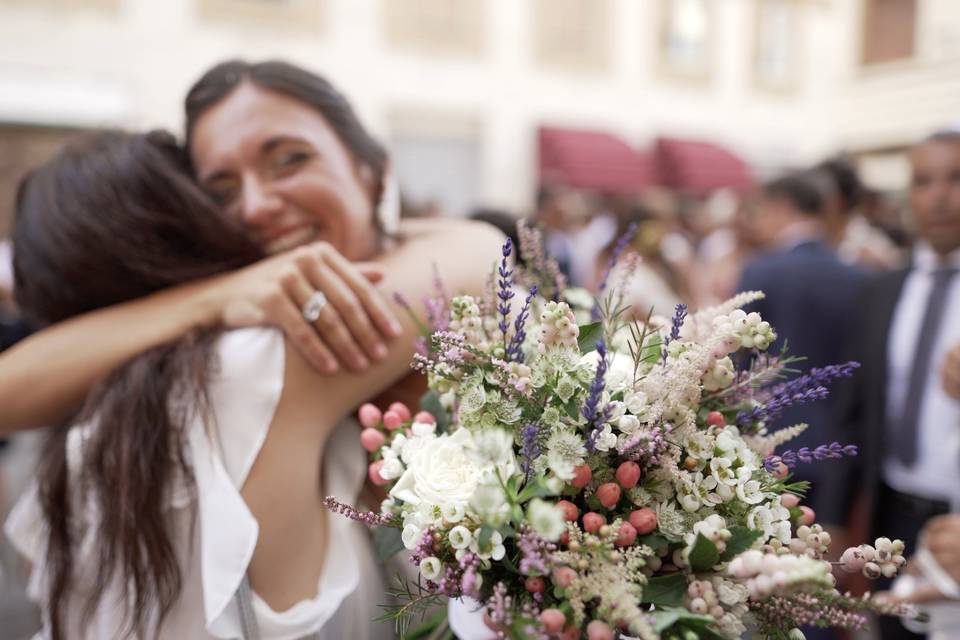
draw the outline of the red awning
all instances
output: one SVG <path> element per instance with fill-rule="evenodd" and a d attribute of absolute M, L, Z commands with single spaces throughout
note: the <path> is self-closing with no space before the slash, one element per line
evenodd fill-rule
<path fill-rule="evenodd" d="M 662 137 L 657 139 L 654 151 L 660 182 L 666 186 L 701 193 L 724 187 L 740 190 L 749 189 L 753 184 L 750 169 L 744 161 L 732 152 L 719 146 L 706 142 Z"/>
<path fill-rule="evenodd" d="M 608 133 L 596 131 L 541 127 L 538 135 L 540 182 L 560 182 L 575 187 L 590 189 L 611 193 L 626 193 L 638 191 L 656 182 L 656 173 L 652 160 L 634 149 L 621 139 Z"/>

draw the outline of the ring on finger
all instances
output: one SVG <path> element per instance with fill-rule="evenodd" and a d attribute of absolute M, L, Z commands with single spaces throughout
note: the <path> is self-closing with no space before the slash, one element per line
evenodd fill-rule
<path fill-rule="evenodd" d="M 323 292 L 318 290 L 311 295 L 304 304 L 301 309 L 302 316 L 307 322 L 312 324 L 318 320 L 323 310 L 328 303 L 327 297 Z"/>

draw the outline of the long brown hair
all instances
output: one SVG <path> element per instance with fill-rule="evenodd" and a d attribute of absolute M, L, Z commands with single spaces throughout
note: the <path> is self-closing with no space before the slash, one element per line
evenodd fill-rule
<path fill-rule="evenodd" d="M 110 132 L 84 137 L 68 145 L 57 157 L 27 177 L 18 191 L 13 242 L 17 301 L 27 315 L 38 323 L 50 323 L 253 262 L 261 256 L 259 249 L 215 207 L 189 177 L 184 154 L 169 134 L 137 135 Z M 96 576 L 85 600 L 82 621 L 88 621 L 110 583 L 122 585 L 125 632 L 146 635 L 149 627 L 159 628 L 180 595 L 182 577 L 166 508 L 173 478 L 181 475 L 192 490 L 194 477 L 184 453 L 184 428 L 195 411 L 201 411 L 213 332 L 200 332 L 146 352 L 111 374 L 93 393 L 77 420 L 93 419 L 94 428 L 83 443 L 79 479 L 68 468 L 66 444 L 71 421 L 52 430 L 44 450 L 38 474 L 40 503 L 47 526 L 47 609 L 53 638 L 68 636 L 67 594 L 81 590 L 75 557 L 79 523 L 92 503 L 99 514 L 95 534 Z"/>

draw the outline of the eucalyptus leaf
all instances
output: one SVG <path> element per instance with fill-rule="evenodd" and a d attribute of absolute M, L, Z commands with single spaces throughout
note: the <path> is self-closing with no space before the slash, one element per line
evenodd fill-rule
<path fill-rule="evenodd" d="M 701 534 L 698 534 L 690 554 L 689 560 L 691 568 L 696 572 L 706 571 L 710 569 L 720 561 L 720 555 L 716 545 Z"/>
<path fill-rule="evenodd" d="M 541 498 L 546 497 L 553 496 L 553 493 L 539 478 L 530 482 L 524 487 L 519 496 L 518 502 L 523 503 L 537 497 Z"/>
<path fill-rule="evenodd" d="M 437 433 L 445 433 L 450 423 L 450 417 L 447 412 L 442 406 L 439 395 L 436 391 L 430 390 L 421 396 L 420 401 L 421 410 L 431 413 L 435 418 L 437 422 Z"/>
<path fill-rule="evenodd" d="M 742 526 L 730 526 L 729 530 L 731 534 L 731 538 L 727 541 L 725 550 L 720 559 L 723 561 L 729 561 L 739 554 L 749 549 L 755 541 L 762 536 L 762 532 L 752 530 Z"/>
<path fill-rule="evenodd" d="M 486 548 L 490 541 L 495 530 L 491 525 L 484 523 L 481 528 L 478 540 L 478 544 L 481 549 Z"/>
<path fill-rule="evenodd" d="M 642 602 L 654 604 L 663 607 L 679 607 L 683 606 L 684 597 L 687 591 L 687 582 L 685 577 L 681 572 L 650 578 L 643 590 Z"/>
<path fill-rule="evenodd" d="M 380 526 L 373 529 L 373 538 L 375 550 L 379 561 L 382 563 L 390 559 L 391 557 L 405 548 L 402 539 L 400 529 L 390 526 Z"/>
<path fill-rule="evenodd" d="M 579 326 L 578 346 L 581 353 L 586 354 L 596 350 L 597 343 L 603 338 L 603 327 L 602 322 L 598 321 Z"/>

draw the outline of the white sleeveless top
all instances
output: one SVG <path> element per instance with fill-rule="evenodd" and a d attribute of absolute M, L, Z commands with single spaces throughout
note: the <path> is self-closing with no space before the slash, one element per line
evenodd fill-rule
<path fill-rule="evenodd" d="M 196 479 L 195 498 L 181 484 L 173 491 L 168 506 L 183 578 L 182 594 L 160 630 L 160 639 L 241 638 L 242 632 L 235 594 L 247 571 L 258 537 L 259 527 L 239 492 L 260 450 L 280 399 L 284 378 L 284 342 L 282 334 L 270 328 L 239 329 L 222 335 L 215 349 L 219 361 L 208 383 L 209 401 L 222 442 L 223 457 L 199 418 L 187 427 L 187 448 Z M 329 543 L 316 598 L 299 602 L 284 612 L 275 612 L 254 593 L 253 606 L 262 639 L 291 640 L 316 632 L 325 640 L 341 639 L 374 640 L 393 637 L 391 625 L 373 622 L 387 598 L 366 527 L 338 515 L 329 513 Z M 72 638 L 105 638 L 118 636 L 123 623 L 122 592 L 113 584 L 103 596 L 90 623 L 80 626 L 81 593 L 92 584 L 97 512 L 89 505 L 77 510 L 82 517 L 75 566 L 82 568 L 77 591 L 69 599 L 68 635 Z M 366 460 L 356 425 L 347 420 L 330 435 L 323 459 L 324 491 L 349 504 L 355 504 L 365 476 Z M 34 565 L 28 591 L 39 602 L 44 594 L 46 533 L 34 486 L 18 501 L 5 526 L 13 545 Z M 72 476 L 77 477 L 84 441 L 96 426 L 95 421 L 73 427 L 67 439 L 67 455 Z M 190 517 L 195 512 L 197 521 L 191 532 Z"/>

